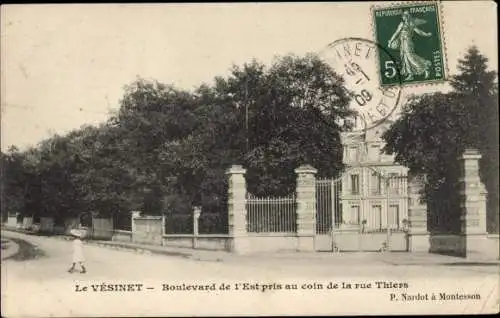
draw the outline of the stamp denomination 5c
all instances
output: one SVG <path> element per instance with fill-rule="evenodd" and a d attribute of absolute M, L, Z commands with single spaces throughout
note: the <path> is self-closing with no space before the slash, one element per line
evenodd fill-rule
<path fill-rule="evenodd" d="M 379 49 L 379 72 L 382 86 L 398 84 L 397 69 L 401 75 L 402 84 L 426 83 L 445 80 L 445 61 L 443 52 L 444 48 L 442 44 L 443 39 L 440 27 L 439 7 L 437 3 L 432 2 L 409 5 L 393 6 L 373 9 L 373 17 L 376 37 L 375 41 L 391 53 L 394 57 L 394 61 L 387 58 L 387 54 Z"/>

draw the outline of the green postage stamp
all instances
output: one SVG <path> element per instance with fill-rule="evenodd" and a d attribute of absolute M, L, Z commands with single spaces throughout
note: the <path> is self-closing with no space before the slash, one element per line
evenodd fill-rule
<path fill-rule="evenodd" d="M 379 64 L 380 82 L 382 86 L 398 84 L 409 84 L 435 82 L 445 80 L 445 61 L 443 41 L 440 28 L 439 5 L 433 1 L 428 3 L 418 3 L 410 5 L 398 5 L 381 8 L 373 7 L 373 15 L 376 38 L 377 43 L 387 50 L 392 59 L 379 49 Z"/>

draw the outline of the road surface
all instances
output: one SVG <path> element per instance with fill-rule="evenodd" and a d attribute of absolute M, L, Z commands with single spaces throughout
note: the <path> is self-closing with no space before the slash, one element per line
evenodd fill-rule
<path fill-rule="evenodd" d="M 43 256 L 26 260 L 8 259 L 2 262 L 2 316 L 12 317 L 25 316 L 93 316 L 178 315 L 291 314 L 342 314 L 405 313 L 409 314 L 430 313 L 474 313 L 498 311 L 499 266 L 396 266 L 347 256 L 342 260 L 265 258 L 261 256 L 224 262 L 208 261 L 198 261 L 172 256 L 138 254 L 130 251 L 120 251 L 85 244 L 84 250 L 88 272 L 84 274 L 66 272 L 71 264 L 71 242 L 51 238 L 32 236 L 10 232 L 8 236 L 30 242 L 43 252 Z"/>

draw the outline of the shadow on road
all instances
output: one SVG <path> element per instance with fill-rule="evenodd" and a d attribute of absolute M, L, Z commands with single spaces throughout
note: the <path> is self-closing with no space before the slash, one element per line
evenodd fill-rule
<path fill-rule="evenodd" d="M 15 254 L 11 256 L 4 259 L 4 260 L 8 260 L 23 261 L 37 259 L 41 258 L 45 256 L 45 253 L 40 249 L 36 246 L 26 241 L 20 239 L 10 238 L 8 239 L 11 240 L 17 244 L 19 245 L 19 251 Z"/>

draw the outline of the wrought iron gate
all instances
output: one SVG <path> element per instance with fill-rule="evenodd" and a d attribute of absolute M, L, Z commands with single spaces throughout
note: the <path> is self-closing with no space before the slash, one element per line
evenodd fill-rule
<path fill-rule="evenodd" d="M 332 232 L 342 224 L 342 203 L 341 199 L 342 191 L 342 182 L 341 177 L 337 179 L 329 179 L 317 180 L 316 185 L 316 238 L 315 243 L 316 249 L 321 251 L 326 250 L 332 250 L 334 247 L 332 237 Z"/>
<path fill-rule="evenodd" d="M 406 231 L 408 223 L 408 208 L 407 177 L 398 175 L 383 176 L 377 172 L 374 179 L 379 181 L 367 180 L 372 170 L 358 174 L 359 178 L 349 182 L 350 173 L 342 178 L 330 180 L 316 180 L 316 232 L 315 247 L 317 251 L 407 251 L 408 247 Z"/>

